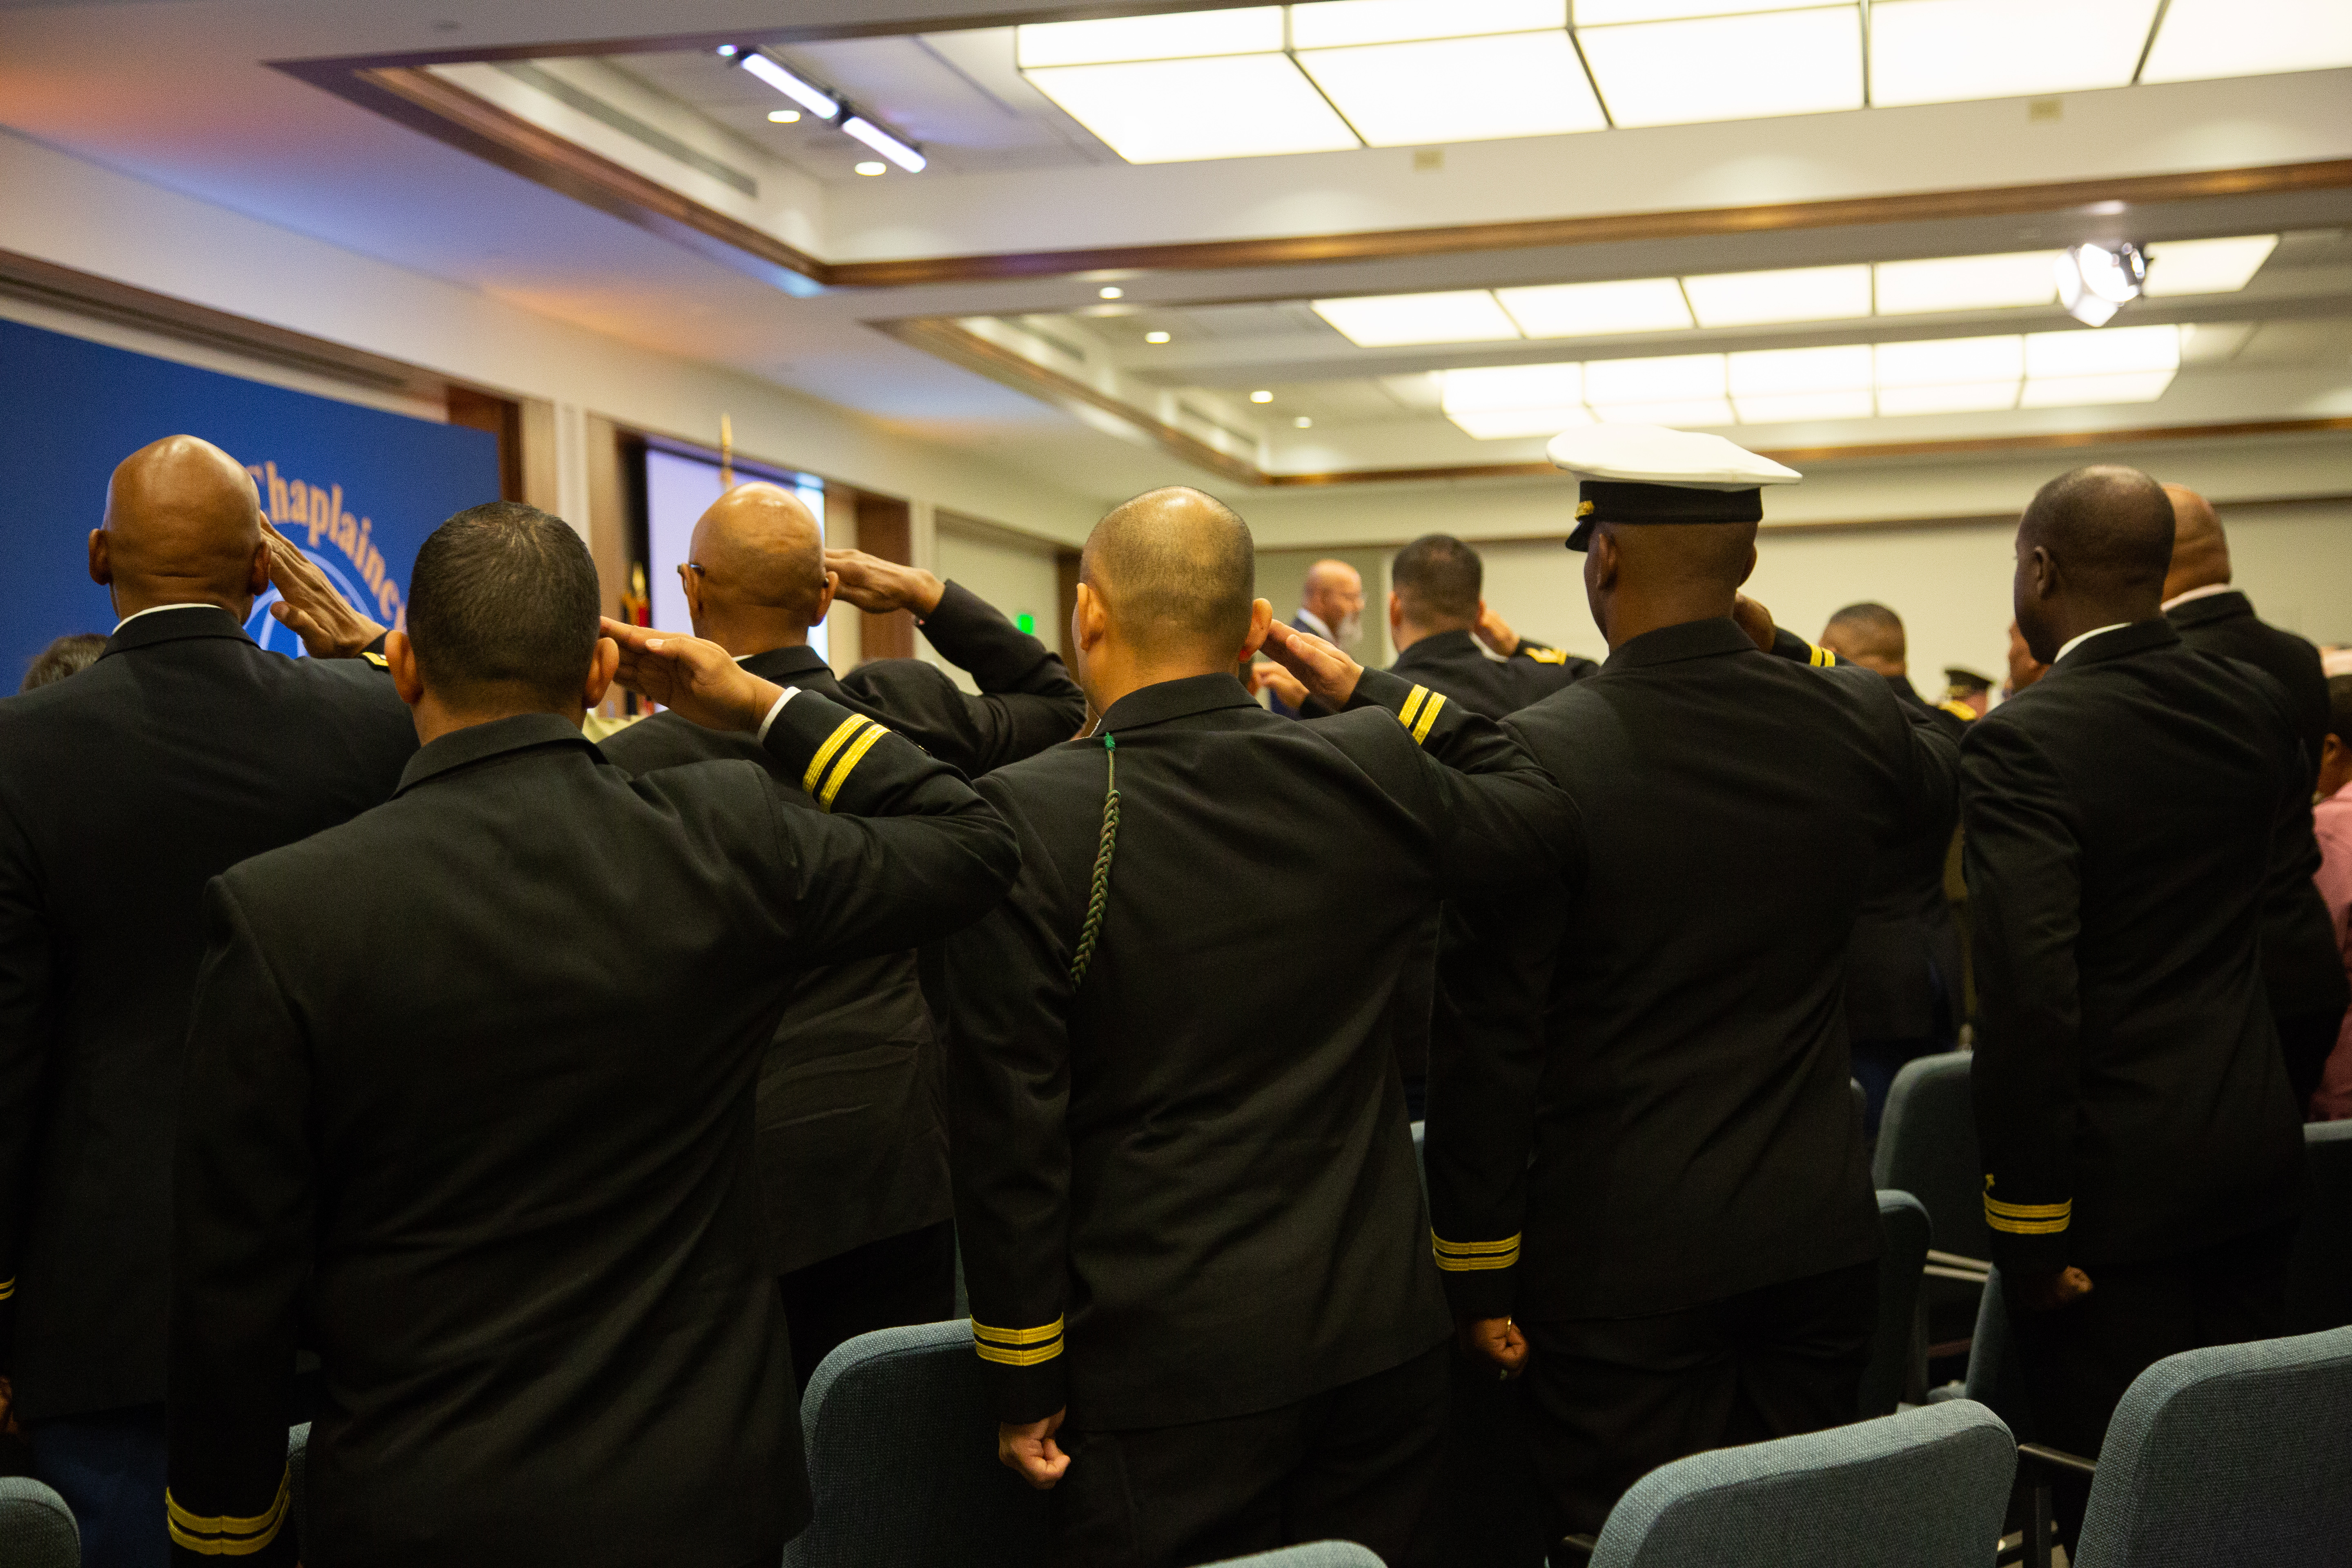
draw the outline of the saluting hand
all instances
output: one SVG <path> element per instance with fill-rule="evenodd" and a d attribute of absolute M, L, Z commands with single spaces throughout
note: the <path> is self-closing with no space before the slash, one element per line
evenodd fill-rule
<path fill-rule="evenodd" d="M 1270 624 L 1263 648 L 1266 656 L 1299 679 L 1305 690 L 1335 710 L 1344 708 L 1353 695 L 1362 671 L 1362 666 L 1331 643 L 1278 622 Z"/>
<path fill-rule="evenodd" d="M 1307 694 L 1305 685 L 1280 666 L 1268 660 L 1254 661 L 1248 668 L 1247 688 L 1254 696 L 1261 689 L 1270 689 L 1280 700 L 1294 710 L 1301 707 Z"/>
<path fill-rule="evenodd" d="M 1518 636 L 1498 614 L 1481 602 L 1481 616 L 1474 629 L 1477 637 L 1500 657 L 1507 658 L 1517 652 L 1521 640 Z"/>
<path fill-rule="evenodd" d="M 1769 609 L 1744 595 L 1735 595 L 1733 619 L 1760 650 L 1770 652 L 1773 644 L 1777 626 Z"/>
<path fill-rule="evenodd" d="M 1483 1358 L 1500 1368 L 1503 1378 L 1516 1377 L 1523 1372 L 1530 1353 L 1529 1345 L 1511 1317 L 1464 1321 L 1458 1331 L 1459 1344 L 1466 1354 Z"/>
<path fill-rule="evenodd" d="M 260 524 L 270 552 L 270 579 L 281 597 L 270 609 L 274 617 L 297 634 L 311 658 L 355 658 L 387 630 L 347 603 L 308 555 L 272 526 L 265 516 Z"/>
<path fill-rule="evenodd" d="M 780 686 L 750 674 L 716 643 L 681 635 L 660 632 L 604 617 L 603 633 L 620 647 L 616 682 L 625 689 L 677 711 L 693 722 L 714 730 L 755 730 L 783 691 Z"/>
<path fill-rule="evenodd" d="M 921 618 L 935 612 L 943 595 L 944 584 L 935 574 L 851 549 L 828 549 L 825 552 L 826 573 L 836 579 L 836 595 L 863 610 L 879 614 L 907 608 Z"/>
<path fill-rule="evenodd" d="M 1000 1424 L 998 1445 L 1000 1462 L 1017 1472 L 1032 1488 L 1045 1491 L 1055 1486 L 1067 1470 L 1071 1458 L 1055 1442 L 1055 1436 L 1066 1415 L 1066 1408 L 1043 1420 L 1025 1424 Z"/>

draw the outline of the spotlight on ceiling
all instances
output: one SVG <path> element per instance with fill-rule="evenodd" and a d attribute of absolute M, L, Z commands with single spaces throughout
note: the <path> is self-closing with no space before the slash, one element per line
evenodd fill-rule
<path fill-rule="evenodd" d="M 769 111 L 765 118 L 772 123 L 785 124 L 797 123 L 802 118 L 801 110 L 786 109 Z"/>
<path fill-rule="evenodd" d="M 2123 305 L 2142 296 L 2147 277 L 2147 258 L 2137 245 L 2125 240 L 2111 247 L 2093 243 L 2078 244 L 2061 253 L 2054 263 L 2061 305 L 2074 317 L 2090 326 L 2099 327 L 2110 321 Z"/>
<path fill-rule="evenodd" d="M 1119 286 L 1108 285 L 1097 289 L 1098 298 L 1107 300 L 1115 300 L 1123 297 L 1123 290 Z"/>
<path fill-rule="evenodd" d="M 920 151 L 861 116 L 850 115 L 840 126 L 844 132 L 871 148 L 893 163 L 911 173 L 922 172 L 927 165 L 927 159 Z"/>
<path fill-rule="evenodd" d="M 754 52 L 740 56 L 737 62 L 740 67 L 823 120 L 830 121 L 841 111 L 838 100 L 761 53 Z"/>
<path fill-rule="evenodd" d="M 880 176 L 887 172 L 887 165 L 878 160 L 864 160 L 854 164 L 854 173 L 865 176 Z"/>
<path fill-rule="evenodd" d="M 740 53 L 739 47 L 730 44 L 726 44 L 716 47 L 716 53 L 719 58 L 732 59 Z"/>
<path fill-rule="evenodd" d="M 1145 333 L 1145 342 L 1154 344 L 1166 344 L 1171 341 L 1171 333 L 1166 331 L 1151 331 Z"/>
<path fill-rule="evenodd" d="M 1294 427 L 1300 429 L 1312 428 L 1313 421 L 1311 417 L 1305 416 L 1297 416 L 1293 420 Z"/>
<path fill-rule="evenodd" d="M 1274 395 L 1270 390 L 1260 389 L 1249 393 L 1249 401 L 1254 404 L 1263 405 L 1272 403 Z"/>

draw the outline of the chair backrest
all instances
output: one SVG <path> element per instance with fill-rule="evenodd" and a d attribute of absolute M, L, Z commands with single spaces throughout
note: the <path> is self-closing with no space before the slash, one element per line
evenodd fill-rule
<path fill-rule="evenodd" d="M 1857 1415 L 1864 1418 L 1894 1415 L 1912 1374 L 1915 1348 L 1924 1355 L 1924 1345 L 1916 1345 L 1915 1327 L 1926 1255 L 1931 1244 L 1932 1227 L 1927 1210 L 1913 1195 L 1901 1191 L 1879 1191 L 1877 1195 L 1883 1242 L 1879 1278 L 1878 1313 L 1871 1356 L 1864 1374 Z M 1924 1363 L 1917 1369 L 1924 1383 Z"/>
<path fill-rule="evenodd" d="M 0 1477 L 0 1563 L 14 1568 L 79 1568 L 80 1548 L 78 1526 L 69 1509 L 59 1495 L 49 1487 L 26 1476 Z"/>
<path fill-rule="evenodd" d="M 2352 1552 L 2352 1328 L 2321 1333 L 2197 1350 L 2166 1358 L 2142 1373 L 2124 1396 L 2108 1427 L 2074 1563 L 2081 1568 L 2200 1568 L 2221 1563 L 2262 1564 L 2268 1568 L 2344 1563 Z"/>
<path fill-rule="evenodd" d="M 1982 1212 L 1983 1171 L 1979 1155 L 1969 1079 L 1969 1054 L 1955 1052 L 1925 1056 L 1906 1063 L 1894 1078 L 1882 1120 L 1873 1173 L 1875 1187 L 1910 1193 L 1924 1205 L 1932 1220 L 1937 1248 L 1971 1258 L 1990 1258 L 1990 1240 Z"/>
<path fill-rule="evenodd" d="M 785 1568 L 1024 1568 L 1045 1559 L 1049 1546 L 1046 1500 L 999 1463 L 995 1450 L 996 1423 L 967 1320 L 867 1332 L 835 1348 L 817 1367 L 802 1399 L 801 1413 L 814 1511 L 811 1523 L 784 1551 Z"/>
<path fill-rule="evenodd" d="M 310 1422 L 289 1428 L 288 1461 L 290 1511 L 299 1555 L 306 1557 L 310 1548 L 310 1513 L 307 1489 L 307 1446 L 311 1428 Z"/>
<path fill-rule="evenodd" d="M 1326 1541 L 1297 1545 L 1242 1558 L 1224 1560 L 1207 1568 L 1242 1568 L 1243 1564 L 1255 1568 L 1382 1568 L 1382 1560 L 1374 1552 L 1360 1544 L 1343 1541 Z"/>
<path fill-rule="evenodd" d="M 2290 1266 L 2284 1327 L 2289 1333 L 2304 1333 L 2352 1325 L 2352 1120 L 2306 1124 L 2304 1131 L 2311 1185 L 2309 1204 L 2300 1226 Z"/>
<path fill-rule="evenodd" d="M 1953 1400 L 1815 1434 L 1701 1453 L 1662 1467 L 1637 1482 L 1612 1510 L 1596 1544 L 1591 1568 L 1987 1568 L 2008 1504 L 2017 1456 L 2010 1433 L 1990 1412 L 1969 1401 Z"/>
<path fill-rule="evenodd" d="M 2007 1425 L 2019 1442 L 2036 1441 L 2036 1428 L 2026 1394 L 2022 1369 L 2013 1351 L 2013 1341 L 2000 1270 L 1992 1268 L 1982 1294 L 1967 1370 L 1965 1397 L 1986 1405 Z"/>

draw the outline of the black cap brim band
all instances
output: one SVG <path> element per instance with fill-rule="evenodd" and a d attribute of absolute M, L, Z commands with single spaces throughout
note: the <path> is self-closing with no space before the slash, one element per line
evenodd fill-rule
<path fill-rule="evenodd" d="M 1580 485 L 1579 523 L 1566 542 L 1570 551 L 1585 551 L 1595 524 L 1696 524 L 1760 522 L 1761 517 L 1760 488 L 1716 491 L 1654 483 L 1587 480 Z"/>

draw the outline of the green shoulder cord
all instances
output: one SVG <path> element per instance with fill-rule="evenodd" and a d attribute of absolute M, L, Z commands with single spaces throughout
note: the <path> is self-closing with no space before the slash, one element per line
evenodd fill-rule
<path fill-rule="evenodd" d="M 1107 784 L 1098 851 L 1094 866 L 1088 904 L 1071 968 L 1073 990 L 1082 984 L 1096 947 L 1107 906 L 1108 884 L 1119 819 L 1119 798 L 1116 784 L 1115 739 L 1107 733 L 1103 738 L 1107 759 Z"/>

